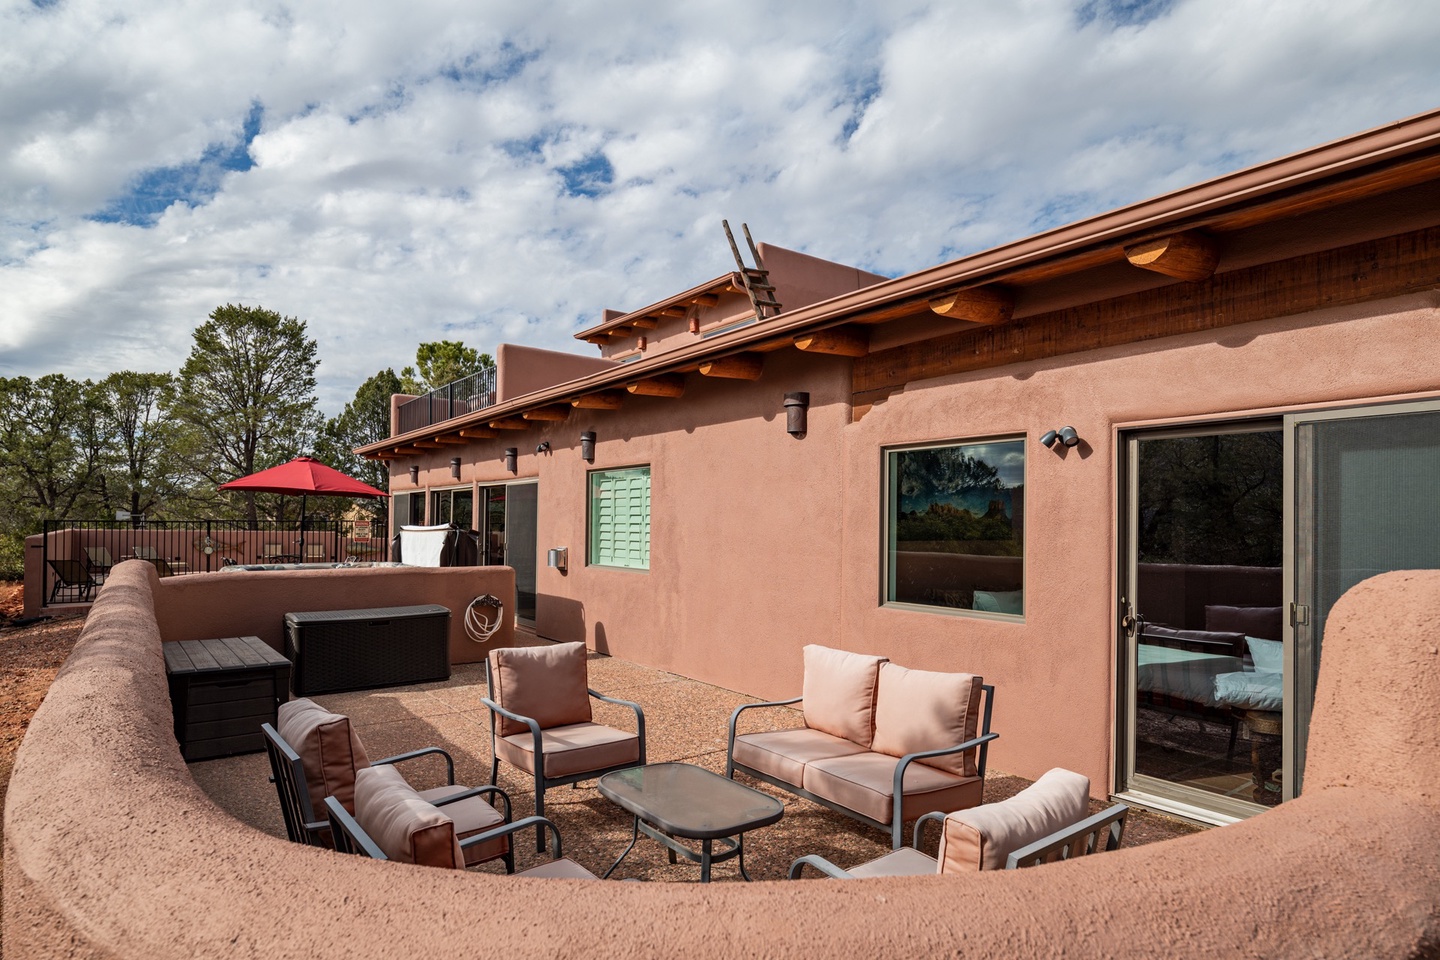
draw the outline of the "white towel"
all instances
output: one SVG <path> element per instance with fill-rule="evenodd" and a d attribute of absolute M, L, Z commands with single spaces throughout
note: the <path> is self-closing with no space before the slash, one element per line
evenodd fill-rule
<path fill-rule="evenodd" d="M 402 526 L 400 531 L 401 541 L 401 558 L 404 565 L 430 567 L 440 567 L 445 539 L 450 528 L 447 524 L 438 526 Z"/>

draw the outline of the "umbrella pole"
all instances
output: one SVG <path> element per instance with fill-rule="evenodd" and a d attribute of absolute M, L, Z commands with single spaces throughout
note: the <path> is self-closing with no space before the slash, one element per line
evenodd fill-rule
<path fill-rule="evenodd" d="M 305 562 L 305 529 L 304 525 L 305 519 L 305 512 L 306 496 L 302 494 L 300 514 L 299 556 L 299 562 Z"/>

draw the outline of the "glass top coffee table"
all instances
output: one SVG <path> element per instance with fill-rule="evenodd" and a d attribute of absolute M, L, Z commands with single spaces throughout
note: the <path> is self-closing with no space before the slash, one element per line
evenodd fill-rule
<path fill-rule="evenodd" d="M 700 883 L 711 881 L 711 864 L 738 857 L 741 876 L 750 881 L 743 862 L 743 835 L 747 831 L 775 823 L 783 817 L 783 804 L 775 798 L 697 766 L 681 763 L 660 763 L 626 769 L 604 775 L 598 782 L 599 793 L 635 816 L 632 840 L 603 876 L 608 877 L 633 849 L 641 832 L 668 848 L 670 862 L 675 864 L 677 854 L 701 865 Z M 701 841 L 699 854 L 676 838 Z"/>

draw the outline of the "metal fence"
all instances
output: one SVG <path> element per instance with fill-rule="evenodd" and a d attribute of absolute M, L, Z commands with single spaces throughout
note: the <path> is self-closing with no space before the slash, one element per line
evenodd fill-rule
<path fill-rule="evenodd" d="M 452 382 L 423 396 L 408 401 L 401 405 L 398 412 L 398 429 L 402 434 L 464 415 L 493 405 L 496 401 L 496 369 L 492 367 L 470 376 Z"/>
<path fill-rule="evenodd" d="M 95 589 L 114 565 L 129 559 L 144 559 L 155 565 L 161 577 L 181 576 L 218 570 L 228 563 L 331 563 L 352 561 L 387 561 L 389 544 L 385 525 L 362 520 L 307 519 L 302 532 L 299 522 L 212 520 L 69 520 L 45 522 L 41 546 L 44 592 L 42 606 L 93 599 Z"/>

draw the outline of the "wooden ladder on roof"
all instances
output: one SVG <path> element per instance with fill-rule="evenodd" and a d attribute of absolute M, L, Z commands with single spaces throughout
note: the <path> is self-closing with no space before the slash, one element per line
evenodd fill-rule
<path fill-rule="evenodd" d="M 769 283 L 768 270 L 764 269 L 747 224 L 742 223 L 742 229 L 752 258 L 756 264 L 754 268 L 746 266 L 727 220 L 721 220 L 744 288 L 754 308 L 756 320 L 761 321 L 777 315 L 781 312 L 782 304 L 774 299 L 775 287 Z"/>

